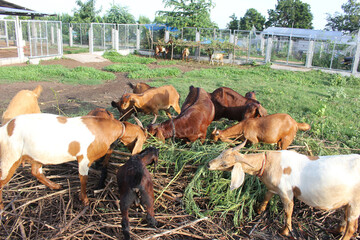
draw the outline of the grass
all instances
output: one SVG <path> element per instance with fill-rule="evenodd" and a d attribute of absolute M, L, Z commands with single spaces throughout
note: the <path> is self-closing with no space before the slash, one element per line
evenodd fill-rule
<path fill-rule="evenodd" d="M 128 77 L 131 79 L 148 79 L 152 78 L 169 77 L 174 77 L 179 76 L 182 72 L 180 69 L 173 67 L 169 68 L 165 68 L 149 69 L 145 69 L 129 73 Z"/>
<path fill-rule="evenodd" d="M 60 65 L 30 65 L 26 66 L 18 66 L 0 67 L 0 83 L 24 82 L 33 81 L 43 81 L 56 82 L 76 85 L 77 84 L 81 84 L 92 85 L 101 84 L 108 80 L 114 80 L 116 76 L 114 74 L 88 67 L 78 67 L 71 69 L 65 67 Z"/>
<path fill-rule="evenodd" d="M 85 47 L 87 48 L 81 47 L 72 47 L 68 46 L 70 47 L 64 47 L 63 52 L 63 54 L 72 54 L 85 53 L 89 52 L 89 48 Z"/>
<path fill-rule="evenodd" d="M 128 63 L 124 64 L 115 64 L 104 67 L 105 72 L 106 71 L 115 72 L 131 72 L 143 70 L 148 70 L 148 68 L 146 65 L 137 63 Z"/>
<path fill-rule="evenodd" d="M 156 62 L 156 59 L 152 58 L 141 57 L 134 55 L 130 55 L 124 56 L 116 52 L 112 51 L 108 51 L 103 54 L 103 57 L 115 63 L 134 63 L 147 64 L 151 63 Z"/>
<path fill-rule="evenodd" d="M 171 84 L 177 89 L 181 96 L 181 103 L 185 99 L 190 85 L 201 87 L 210 92 L 221 86 L 226 86 L 232 88 L 242 94 L 255 89 L 257 98 L 270 113 L 289 113 L 297 122 L 308 122 L 313 128 L 307 132 L 299 131 L 292 145 L 305 146 L 295 150 L 308 155 L 306 144 L 314 155 L 325 155 L 359 153 L 358 149 L 360 145 L 360 124 L 358 120 L 360 100 L 360 79 L 353 77 L 345 77 L 335 74 L 328 74 L 320 71 L 300 72 L 293 72 L 281 70 L 274 70 L 265 65 L 246 69 L 235 67 L 223 67 L 195 70 L 178 77 L 151 81 L 151 86 L 160 86 L 166 84 Z M 232 217 L 235 226 L 239 226 L 245 221 L 250 221 L 257 215 L 254 210 L 258 201 L 262 199 L 265 192 L 265 188 L 256 177 L 247 176 L 244 185 L 235 191 L 229 191 L 230 177 L 229 172 L 209 172 L 205 166 L 207 162 L 219 155 L 220 152 L 230 146 L 225 143 L 212 143 L 208 141 L 202 146 L 198 141 L 189 146 L 177 142 L 173 144 L 169 139 L 166 144 L 150 141 L 150 144 L 155 145 L 161 149 L 159 158 L 164 159 L 163 164 L 171 168 L 175 166 L 175 175 L 185 163 L 198 167 L 196 171 L 188 175 L 189 182 L 184 194 L 183 202 L 187 212 L 199 216 L 221 214 L 225 220 L 226 216 Z M 279 198 L 275 196 L 270 203 L 270 217 L 277 218 L 282 208 Z M 225 120 L 211 123 L 207 134 L 213 130 L 216 125 L 220 130 L 234 124 L 230 121 Z M 249 150 L 260 149 L 274 150 L 274 146 L 266 144 L 260 144 L 256 146 L 251 146 Z"/>

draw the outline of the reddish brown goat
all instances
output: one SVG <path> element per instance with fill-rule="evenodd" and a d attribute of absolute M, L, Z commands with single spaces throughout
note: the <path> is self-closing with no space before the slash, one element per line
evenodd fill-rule
<path fill-rule="evenodd" d="M 214 130 L 211 135 L 211 138 L 216 141 L 219 139 L 225 142 L 231 142 L 230 138 L 239 138 L 242 134 L 244 138 L 248 140 L 254 144 L 259 142 L 270 143 L 277 143 L 278 150 L 279 149 L 285 150 L 292 142 L 298 130 L 306 131 L 311 128 L 309 124 L 305 123 L 297 123 L 290 115 L 286 114 L 278 113 L 259 118 L 250 118 L 243 121 L 237 124 L 222 131 L 220 130 Z"/>
<path fill-rule="evenodd" d="M 156 45 L 155 50 L 155 56 L 156 58 L 160 56 L 160 52 L 163 56 L 163 58 L 167 58 L 166 57 L 170 50 L 168 47 L 165 47 L 160 45 Z"/>
<path fill-rule="evenodd" d="M 131 107 L 135 106 L 137 109 L 141 109 L 145 114 L 150 114 L 150 113 L 154 114 L 154 119 L 152 123 L 155 122 L 158 115 L 159 110 L 165 110 L 170 119 L 171 118 L 170 107 L 173 107 L 176 112 L 180 113 L 181 110 L 179 104 L 179 100 L 180 96 L 176 90 L 172 85 L 166 85 L 156 88 L 152 88 L 147 90 L 141 94 L 135 94 L 127 93 L 122 96 L 121 101 L 121 105 L 117 107 L 119 107 L 122 111 Z"/>
<path fill-rule="evenodd" d="M 186 140 L 192 142 L 199 138 L 204 141 L 206 137 L 206 132 L 208 127 L 212 121 L 214 117 L 215 111 L 214 107 L 208 94 L 204 89 L 190 87 L 190 92 L 182 108 L 183 109 L 179 115 L 172 120 L 168 120 L 160 124 L 152 125 L 148 126 L 148 132 L 163 141 L 166 139 L 174 136 L 174 137 Z"/>
<path fill-rule="evenodd" d="M 158 158 L 159 150 L 155 148 L 151 147 L 145 149 L 137 155 L 133 155 L 124 165 L 120 167 L 117 173 L 117 179 L 120 197 L 120 206 L 122 217 L 122 229 L 125 240 L 130 240 L 129 212 L 128 211 L 130 207 L 136 200 L 140 198 L 141 204 L 147 208 L 147 215 L 146 217 L 148 224 L 153 227 L 157 225 L 157 222 L 155 218 L 154 207 L 154 195 L 152 178 L 146 166 L 153 163 L 156 165 Z"/>
<path fill-rule="evenodd" d="M 221 119 L 223 117 L 228 119 L 233 120 L 241 121 L 248 118 L 252 118 L 266 116 L 267 112 L 265 108 L 256 100 L 251 98 L 246 98 L 241 95 L 235 91 L 229 88 L 225 87 L 221 87 L 211 92 L 211 99 L 215 107 L 215 114 L 214 121 Z"/>

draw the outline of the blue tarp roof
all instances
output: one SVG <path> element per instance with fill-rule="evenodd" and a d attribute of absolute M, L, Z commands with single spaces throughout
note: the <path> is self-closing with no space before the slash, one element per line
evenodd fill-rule
<path fill-rule="evenodd" d="M 321 30 L 303 29 L 293 28 L 273 27 L 269 27 L 262 32 L 263 34 L 279 36 L 294 36 L 298 37 L 315 39 L 324 40 L 332 40 L 341 39 L 343 35 L 343 33 L 338 31 L 329 31 Z"/>
<path fill-rule="evenodd" d="M 157 24 L 144 24 L 147 29 L 150 29 L 154 31 L 160 31 L 158 30 L 166 29 L 168 31 L 174 32 L 178 31 L 178 29 L 173 27 L 169 27 L 165 25 Z"/>

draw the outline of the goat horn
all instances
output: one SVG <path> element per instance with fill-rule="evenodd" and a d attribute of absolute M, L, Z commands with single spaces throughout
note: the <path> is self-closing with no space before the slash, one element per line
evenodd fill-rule
<path fill-rule="evenodd" d="M 144 129 L 143 125 L 139 119 L 135 116 L 134 115 L 134 119 L 137 124 L 138 125 L 142 128 Z"/>
<path fill-rule="evenodd" d="M 247 139 L 245 139 L 245 141 L 241 144 L 236 147 L 233 148 L 233 151 L 238 151 L 245 146 L 245 145 L 247 141 Z"/>

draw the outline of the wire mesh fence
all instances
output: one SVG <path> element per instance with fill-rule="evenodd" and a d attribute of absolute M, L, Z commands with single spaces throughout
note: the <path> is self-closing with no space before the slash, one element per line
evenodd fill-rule
<path fill-rule="evenodd" d="M 10 58 L 17 57 L 18 53 L 17 52 L 17 48 L 15 28 L 15 21 L 13 20 L 0 20 L 0 55 L 4 58 Z"/>
<path fill-rule="evenodd" d="M 26 20 L 20 21 L 22 31 L 22 35 L 24 42 L 24 55 L 31 58 L 40 57 L 44 57 L 60 55 L 62 54 L 62 43 L 61 30 L 61 22 L 57 21 L 48 21 Z"/>

